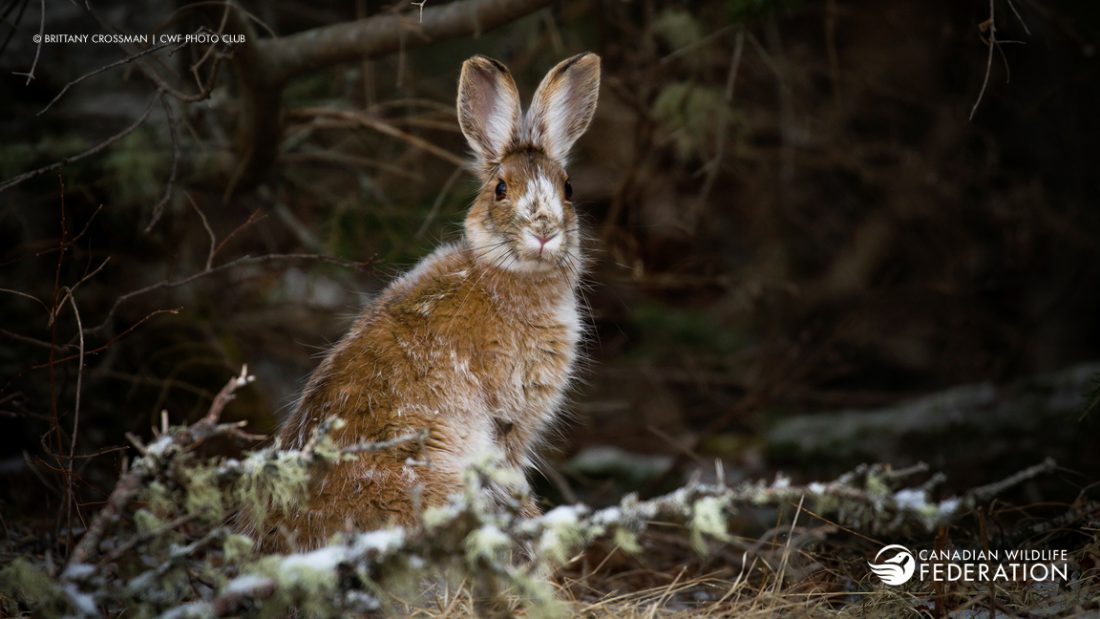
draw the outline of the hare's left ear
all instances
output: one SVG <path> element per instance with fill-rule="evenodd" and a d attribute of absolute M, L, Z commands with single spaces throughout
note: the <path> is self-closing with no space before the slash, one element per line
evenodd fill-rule
<path fill-rule="evenodd" d="M 527 139 L 533 144 L 541 148 L 552 158 L 564 163 L 573 144 L 586 130 L 593 116 L 597 103 L 600 79 L 600 58 L 595 54 L 586 52 L 564 60 L 548 72 L 536 91 L 526 118 Z"/>

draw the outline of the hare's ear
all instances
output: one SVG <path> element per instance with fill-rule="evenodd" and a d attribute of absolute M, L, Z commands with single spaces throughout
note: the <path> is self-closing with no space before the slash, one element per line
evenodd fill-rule
<path fill-rule="evenodd" d="M 598 55 L 586 52 L 566 59 L 550 70 L 537 89 L 526 119 L 528 138 L 533 144 L 540 147 L 551 157 L 564 163 L 571 147 L 587 128 L 593 116 L 597 103 L 600 79 L 600 59 Z"/>
<path fill-rule="evenodd" d="M 517 88 L 507 68 L 496 60 L 480 55 L 466 60 L 462 67 L 458 91 L 457 106 L 459 125 L 482 165 L 498 160 L 519 138 L 520 102 Z"/>

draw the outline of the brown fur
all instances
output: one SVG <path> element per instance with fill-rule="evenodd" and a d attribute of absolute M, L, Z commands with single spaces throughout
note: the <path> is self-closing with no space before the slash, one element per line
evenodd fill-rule
<path fill-rule="evenodd" d="M 492 451 L 519 472 L 531 466 L 535 448 L 558 415 L 573 372 L 580 332 L 576 295 L 582 264 L 576 213 L 564 194 L 564 155 L 591 120 L 599 79 L 599 57 L 585 53 L 558 64 L 542 83 L 527 117 L 521 117 L 514 81 L 500 62 L 476 56 L 463 65 L 458 104 L 460 123 L 478 159 L 482 187 L 466 218 L 464 239 L 440 248 L 388 287 L 356 321 L 347 335 L 330 351 L 309 380 L 298 406 L 279 434 L 284 445 L 300 448 L 320 421 L 337 415 L 347 423 L 334 437 L 339 445 L 393 439 L 419 430 L 428 433 L 423 445 L 413 442 L 334 466 L 314 488 L 309 506 L 280 520 L 302 546 L 314 546 L 349 525 L 365 530 L 391 524 L 412 525 L 426 506 L 438 505 L 463 487 L 462 470 Z M 503 200 L 497 197 L 497 186 L 502 180 L 508 188 Z M 538 237 L 558 237 L 553 243 L 537 244 Z"/>

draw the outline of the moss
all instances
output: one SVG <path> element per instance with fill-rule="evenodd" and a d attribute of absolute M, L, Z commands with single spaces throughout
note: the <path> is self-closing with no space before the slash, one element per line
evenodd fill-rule
<path fill-rule="evenodd" d="M 34 611 L 36 616 L 59 616 L 68 612 L 71 606 L 65 594 L 45 571 L 33 565 L 23 557 L 19 557 L 0 570 L 0 608 L 5 616 L 16 616 L 20 614 L 19 605 L 24 606 Z"/>

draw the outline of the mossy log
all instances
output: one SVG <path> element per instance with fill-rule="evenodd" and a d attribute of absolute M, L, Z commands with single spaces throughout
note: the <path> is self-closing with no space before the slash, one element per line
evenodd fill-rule
<path fill-rule="evenodd" d="M 824 472 L 847 469 L 861 462 L 882 462 L 904 467 L 922 461 L 964 485 L 1050 456 L 1065 467 L 1096 477 L 1100 469 L 1100 450 L 1096 449 L 1098 411 L 1089 411 L 1100 376 L 1100 363 L 1089 363 L 1005 385 L 986 383 L 965 385 L 875 410 L 845 410 L 792 417 L 780 421 L 766 433 L 766 453 L 773 464 L 792 470 L 794 464 L 808 475 L 819 476 Z"/>

